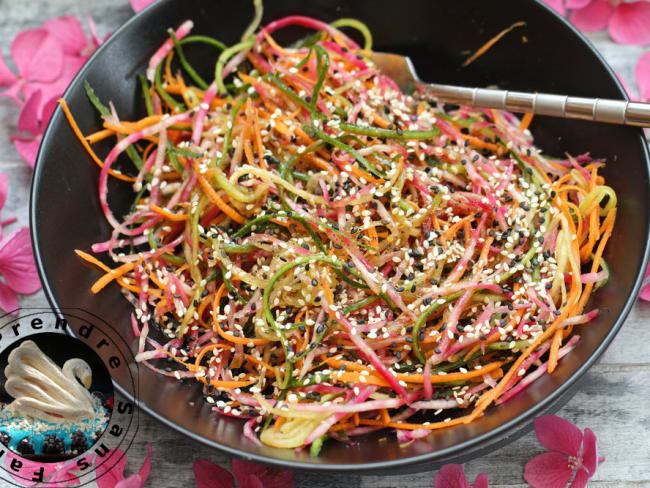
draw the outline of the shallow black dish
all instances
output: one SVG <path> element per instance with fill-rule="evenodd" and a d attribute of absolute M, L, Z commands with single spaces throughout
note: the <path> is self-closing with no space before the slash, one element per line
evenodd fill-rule
<path fill-rule="evenodd" d="M 610 162 L 603 174 L 619 195 L 618 221 L 605 255 L 614 274 L 608 285 L 591 300 L 602 312 L 593 323 L 579 330 L 583 339 L 552 376 L 544 377 L 502 407 L 493 408 L 473 424 L 437 431 L 426 439 L 400 449 L 394 437 L 383 434 L 364 439 L 355 447 L 329 442 L 317 459 L 307 454 L 256 446 L 241 437 L 241 421 L 214 417 L 201 400 L 199 388 L 164 378 L 140 367 L 140 407 L 163 422 L 204 443 L 239 456 L 284 467 L 336 471 L 387 471 L 430 469 L 441 463 L 472 457 L 511 440 L 526 429 L 536 415 L 555 410 L 570 397 L 577 381 L 603 352 L 621 326 L 637 294 L 647 261 L 649 216 L 648 155 L 642 132 L 636 129 L 537 117 L 532 125 L 537 144 L 551 154 L 589 152 Z M 616 98 L 625 97 L 622 88 L 602 59 L 580 35 L 540 2 L 517 0 L 486 2 L 482 0 L 403 0 L 309 1 L 275 0 L 266 2 L 264 22 L 290 14 L 305 14 L 329 21 L 342 17 L 356 17 L 367 23 L 375 37 L 376 49 L 410 55 L 423 79 L 474 86 L 497 84 L 502 88 Z M 109 227 L 100 210 L 96 189 L 99 170 L 83 151 L 58 108 L 43 139 L 35 171 L 32 190 L 31 221 L 36 258 L 46 294 L 53 306 L 87 309 L 119 329 L 127 341 L 133 341 L 129 320 L 130 307 L 114 285 L 94 296 L 88 290 L 98 275 L 96 270 L 82 265 L 72 250 L 89 248 L 91 243 L 109 238 Z M 87 79 L 104 101 L 112 100 L 123 119 L 138 119 L 144 112 L 135 76 L 144 71 L 146 61 L 167 36 L 166 29 L 188 18 L 195 20 L 194 32 L 212 35 L 228 43 L 236 42 L 253 14 L 249 2 L 161 0 L 121 27 L 84 67 L 64 96 L 85 134 L 99 129 L 99 121 L 82 88 Z M 509 34 L 469 68 L 461 68 L 462 61 L 489 38 L 520 19 L 528 25 Z M 131 203 L 131 190 L 117 182 L 111 189 L 110 206 L 119 214 Z M 194 52 L 195 61 L 209 74 L 215 60 L 214 51 Z M 277 39 L 286 43 L 306 32 L 287 28 Z M 104 157 L 108 146 L 95 148 Z"/>

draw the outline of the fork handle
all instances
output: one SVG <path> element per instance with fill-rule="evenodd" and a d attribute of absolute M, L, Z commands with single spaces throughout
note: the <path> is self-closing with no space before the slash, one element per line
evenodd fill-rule
<path fill-rule="evenodd" d="M 423 84 L 424 95 L 432 96 L 443 102 L 504 110 L 521 113 L 530 113 L 560 117 L 644 127 L 650 127 L 650 103 L 631 102 L 607 99 L 574 97 L 539 93 L 530 93 L 502 90 L 478 88 L 469 88 L 436 84 Z"/>

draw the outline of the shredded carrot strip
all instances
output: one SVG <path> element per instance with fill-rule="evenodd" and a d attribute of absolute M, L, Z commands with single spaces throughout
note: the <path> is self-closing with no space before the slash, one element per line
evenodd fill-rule
<path fill-rule="evenodd" d="M 519 126 L 519 130 L 523 132 L 524 131 L 528 129 L 534 117 L 534 113 L 525 113 L 523 117 Z"/>
<path fill-rule="evenodd" d="M 89 142 L 87 143 L 93 144 L 99 141 L 109 137 L 115 135 L 115 131 L 108 129 L 103 129 L 87 136 L 84 138 Z"/>
<path fill-rule="evenodd" d="M 98 158 L 83 135 L 72 115 L 66 102 L 62 97 L 58 101 L 71 128 L 84 148 L 88 153 L 96 164 L 101 168 L 104 164 L 102 160 Z M 123 174 L 110 168 L 109 173 L 114 177 L 124 181 L 133 182 L 135 178 Z"/>
<path fill-rule="evenodd" d="M 520 21 L 513 24 L 509 27 L 505 29 L 498 34 L 492 38 L 482 46 L 471 56 L 463 63 L 463 68 L 468 66 L 484 54 L 495 44 L 503 37 L 511 31 L 516 28 L 525 26 L 526 22 Z"/>
<path fill-rule="evenodd" d="M 185 214 L 176 214 L 172 212 L 167 209 L 162 208 L 156 205 L 150 205 L 150 209 L 154 212 L 164 217 L 169 220 L 176 221 L 186 221 L 189 217 Z"/>
<path fill-rule="evenodd" d="M 236 211 L 226 204 L 226 203 L 217 193 L 199 171 L 199 162 L 197 159 L 194 164 L 195 173 L 198 181 L 205 192 L 212 201 L 214 203 L 226 214 L 234 221 L 240 224 L 244 222 L 244 218 Z"/>
<path fill-rule="evenodd" d="M 104 288 L 108 284 L 112 281 L 130 271 L 135 267 L 135 263 L 129 262 L 122 265 L 115 269 L 112 269 L 94 283 L 91 288 L 92 293 L 96 294 Z"/>

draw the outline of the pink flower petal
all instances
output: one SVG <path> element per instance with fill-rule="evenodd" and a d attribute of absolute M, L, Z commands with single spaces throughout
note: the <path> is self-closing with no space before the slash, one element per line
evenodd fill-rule
<path fill-rule="evenodd" d="M 615 72 L 617 73 L 615 73 L 619 81 L 623 87 L 626 93 L 630 100 L 634 101 L 638 101 L 638 99 L 632 92 L 631 88 L 621 73 Z"/>
<path fill-rule="evenodd" d="M 33 29 L 24 31 L 18 34 L 12 43 L 11 48 L 11 54 L 21 76 L 28 81 L 33 81 L 50 82 L 56 79 L 60 75 L 63 65 L 63 49 L 59 41 L 44 29 Z"/>
<path fill-rule="evenodd" d="M 85 48 L 88 42 L 84 31 L 78 19 L 72 15 L 67 15 L 55 18 L 49 20 L 43 24 L 43 28 L 60 41 L 63 48 L 64 53 L 68 54 L 77 55 Z"/>
<path fill-rule="evenodd" d="M 155 1 L 156 0 L 130 0 L 131 5 L 134 11 L 134 12 L 138 12 L 142 10 Z"/>
<path fill-rule="evenodd" d="M 19 303 L 16 295 L 5 283 L 0 281 L 0 308 L 6 312 L 17 312 L 18 307 Z"/>
<path fill-rule="evenodd" d="M 582 440 L 582 432 L 572 423 L 560 417 L 553 415 L 545 415 L 535 419 L 534 426 L 536 434 L 541 444 L 549 450 L 577 457 L 580 451 Z"/>
<path fill-rule="evenodd" d="M 292 471 L 270 468 L 257 464 L 243 461 L 236 459 L 232 459 L 232 471 L 239 483 L 241 483 L 247 475 L 252 474 L 259 478 L 265 488 L 287 488 L 292 486 L 294 482 L 294 474 Z"/>
<path fill-rule="evenodd" d="M 0 173 L 0 210 L 3 208 L 6 202 L 8 191 L 8 178 L 7 174 L 3 173 Z"/>
<path fill-rule="evenodd" d="M 140 488 L 144 485 L 146 481 L 149 476 L 151 470 L 151 466 L 152 446 L 148 444 L 147 449 L 147 455 L 138 473 L 141 480 L 141 485 L 138 487 Z"/>
<path fill-rule="evenodd" d="M 40 289 L 41 285 L 36 269 L 33 255 L 28 227 L 22 227 L 12 233 L 0 242 L 0 272 L 4 277 L 7 284 L 13 291 L 24 294 L 32 293 Z"/>
<path fill-rule="evenodd" d="M 476 478 L 472 486 L 472 488 L 489 488 L 488 480 L 488 476 L 484 473 L 480 473 Z"/>
<path fill-rule="evenodd" d="M 52 98 L 60 98 L 67 87 L 87 59 L 85 58 L 76 56 L 64 55 L 63 66 L 60 76 L 55 81 L 47 83 L 30 83 L 26 85 L 23 90 L 25 97 L 28 98 L 37 90 L 41 90 L 42 94 L 41 104 L 39 110 L 39 120 L 45 120 L 45 104 L 49 102 Z"/>
<path fill-rule="evenodd" d="M 93 48 L 96 49 L 102 42 L 98 35 L 96 25 L 93 20 L 89 15 L 86 15 L 86 20 L 88 24 Z"/>
<path fill-rule="evenodd" d="M 595 434 L 590 428 L 585 428 L 584 432 L 582 462 L 583 466 L 592 477 L 594 475 L 598 466 L 597 439 Z"/>
<path fill-rule="evenodd" d="M 525 464 L 524 479 L 534 488 L 565 488 L 573 473 L 569 467 L 567 457 L 557 452 L 547 452 L 534 457 Z"/>
<path fill-rule="evenodd" d="M 577 473 L 569 488 L 586 488 L 590 476 L 584 469 L 580 469 Z"/>
<path fill-rule="evenodd" d="M 551 7 L 556 11 L 562 16 L 564 17 L 566 13 L 565 5 L 564 4 L 564 0 L 543 0 L 544 2 L 545 3 Z"/>
<path fill-rule="evenodd" d="M 38 111 L 40 107 L 42 95 L 41 91 L 37 90 L 30 96 L 23 106 L 20 113 L 17 125 L 17 130 L 25 132 L 30 132 L 34 135 L 40 134 Z"/>
<path fill-rule="evenodd" d="M 135 474 L 123 480 L 118 482 L 113 488 L 141 488 L 144 484 L 144 483 L 139 475 Z"/>
<path fill-rule="evenodd" d="M 226 470 L 207 460 L 199 459 L 194 462 L 193 467 L 193 471 L 195 476 L 197 488 L 234 488 L 235 485 L 233 475 Z"/>
<path fill-rule="evenodd" d="M 26 480 L 21 477 L 16 476 L 12 474 L 12 470 L 10 470 L 10 466 L 13 460 L 19 460 L 22 464 L 22 469 L 26 472 L 35 472 L 43 468 L 44 472 L 42 477 L 47 480 L 57 469 L 62 463 L 41 463 L 22 458 L 17 456 L 12 452 L 8 451 L 5 457 L 5 464 L 8 468 L 7 471 L 11 474 L 12 478 L 18 482 L 20 486 L 33 486 L 37 484 L 37 482 Z"/>
<path fill-rule="evenodd" d="M 565 7 L 568 9 L 580 9 L 586 7 L 593 0 L 566 0 L 565 3 Z"/>
<path fill-rule="evenodd" d="M 0 86 L 8 86 L 16 81 L 16 77 L 12 71 L 7 67 L 4 61 L 1 48 L 0 51 Z"/>
<path fill-rule="evenodd" d="M 114 488 L 118 483 L 124 479 L 123 473 L 127 463 L 126 454 L 120 450 L 115 450 L 108 460 L 98 465 L 96 471 L 96 481 L 98 488 Z"/>
<path fill-rule="evenodd" d="M 56 95 L 44 104 L 42 113 L 41 118 L 41 132 L 45 133 L 44 132 L 51 117 L 58 104 L 58 99 L 59 101 L 60 96 Z"/>
<path fill-rule="evenodd" d="M 465 474 L 462 466 L 458 464 L 448 464 L 441 467 L 434 479 L 434 488 L 470 488 L 467 482 Z"/>
<path fill-rule="evenodd" d="M 22 106 L 23 102 L 19 96 L 20 91 L 23 84 L 22 80 L 17 80 L 6 90 L 0 92 L 0 96 L 4 96 L 14 101 L 18 106 Z"/>
<path fill-rule="evenodd" d="M 71 461 L 63 463 L 57 463 L 55 472 L 47 479 L 47 483 L 42 486 L 52 487 L 69 486 L 79 486 L 80 482 L 76 472 L 79 468 L 77 464 Z"/>
<path fill-rule="evenodd" d="M 639 59 L 635 68 L 635 76 L 641 99 L 644 101 L 650 100 L 650 52 L 648 52 Z"/>
<path fill-rule="evenodd" d="M 17 151 L 26 163 L 30 165 L 33 169 L 37 155 L 40 145 L 40 137 L 36 138 L 30 138 L 19 136 L 12 136 L 11 139 Z"/>
<path fill-rule="evenodd" d="M 593 0 L 590 4 L 579 10 L 573 10 L 570 14 L 569 19 L 577 28 L 586 32 L 595 32 L 606 28 L 614 11 L 614 7 L 606 0 Z"/>
<path fill-rule="evenodd" d="M 621 3 L 616 8 L 609 24 L 609 32 L 611 37 L 617 42 L 624 44 L 647 45 L 650 41 L 650 4 L 646 1 L 639 1 L 628 3 Z"/>
<path fill-rule="evenodd" d="M 238 478 L 238 488 L 266 488 L 260 479 L 256 476 L 252 474 L 247 474 L 249 475 L 245 475 L 244 479 L 240 480 Z"/>
<path fill-rule="evenodd" d="M 639 298 L 644 299 L 642 300 L 650 301 L 650 266 L 649 266 L 645 274 L 643 283 L 645 284 L 642 288 L 639 294 Z"/>

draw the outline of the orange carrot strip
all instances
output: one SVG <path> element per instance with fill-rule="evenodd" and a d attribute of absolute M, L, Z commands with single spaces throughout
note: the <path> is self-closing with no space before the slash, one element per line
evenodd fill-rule
<path fill-rule="evenodd" d="M 519 130 L 523 132 L 524 131 L 528 129 L 534 117 L 534 113 L 526 113 L 522 118 L 521 122 L 519 126 Z"/>
<path fill-rule="evenodd" d="M 119 277 L 132 270 L 135 266 L 135 262 L 129 262 L 123 264 L 117 268 L 112 269 L 94 283 L 91 288 L 91 292 L 95 294 L 102 290 L 105 286 L 115 279 Z"/>
<path fill-rule="evenodd" d="M 186 221 L 188 218 L 187 214 L 177 214 L 170 211 L 168 209 L 162 208 L 156 205 L 150 205 L 150 209 L 154 212 L 164 217 L 169 220 L 176 221 Z"/>
<path fill-rule="evenodd" d="M 525 26 L 526 22 L 520 21 L 513 24 L 499 33 L 488 41 L 482 46 L 471 56 L 463 63 L 463 68 L 468 66 L 484 54 L 495 44 L 503 37 L 511 31 L 516 28 Z"/>
<path fill-rule="evenodd" d="M 93 160 L 100 168 L 104 166 L 103 161 L 96 155 L 83 135 L 72 115 L 66 102 L 62 97 L 58 101 L 71 128 L 78 139 L 84 148 L 86 150 Z M 132 182 L 136 180 L 136 178 L 125 175 L 115 170 L 110 169 L 109 174 L 114 177 L 124 181 Z"/>
<path fill-rule="evenodd" d="M 233 220 L 238 223 L 243 223 L 245 219 L 235 210 L 226 204 L 226 203 L 218 194 L 206 179 L 200 172 L 198 167 L 199 163 L 198 158 L 194 163 L 195 173 L 200 184 L 207 196 L 226 214 Z"/>
<path fill-rule="evenodd" d="M 97 142 L 113 135 L 115 135 L 115 131 L 108 129 L 104 129 L 99 131 L 98 131 L 87 136 L 84 138 L 91 144 L 93 144 Z"/>
<path fill-rule="evenodd" d="M 262 338 L 255 338 L 237 337 L 232 334 L 226 333 L 220 326 L 218 318 L 218 309 L 220 301 L 226 289 L 225 284 L 222 284 L 215 296 L 213 303 L 213 326 L 221 337 L 226 340 L 233 343 L 245 345 L 251 343 L 255 345 L 260 345 L 267 344 L 270 340 Z"/>
<path fill-rule="evenodd" d="M 563 333 L 562 329 L 557 329 L 554 334 L 552 340 L 549 354 L 548 365 L 548 372 L 551 373 L 557 368 L 559 351 L 563 338 Z"/>

